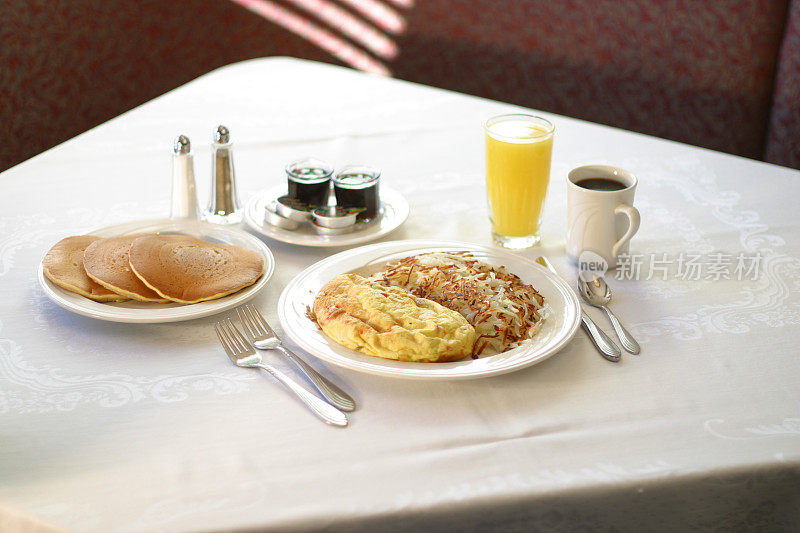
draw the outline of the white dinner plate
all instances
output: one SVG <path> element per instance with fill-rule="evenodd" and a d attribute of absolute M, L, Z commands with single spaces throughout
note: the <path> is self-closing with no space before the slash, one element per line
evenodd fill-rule
<path fill-rule="evenodd" d="M 381 215 L 376 220 L 369 222 L 358 222 L 352 232 L 339 235 L 318 235 L 310 224 L 306 223 L 296 230 L 288 230 L 270 225 L 264 221 L 266 207 L 272 201 L 286 194 L 286 185 L 279 185 L 257 193 L 247 201 L 244 213 L 244 219 L 248 226 L 261 235 L 286 243 L 304 246 L 321 247 L 346 246 L 368 242 L 380 238 L 400 226 L 409 216 L 409 205 L 405 198 L 397 191 L 384 185 L 380 185 Z"/>
<path fill-rule="evenodd" d="M 44 275 L 42 263 L 38 266 L 38 276 L 39 282 L 46 295 L 56 304 L 66 309 L 85 316 L 103 320 L 132 323 L 155 323 L 181 321 L 207 316 L 227 310 L 251 299 L 266 285 L 273 273 L 275 266 L 275 260 L 269 248 L 259 239 L 240 229 L 189 220 L 162 219 L 131 222 L 98 229 L 88 234 L 103 237 L 108 237 L 140 233 L 180 233 L 208 241 L 240 246 L 250 249 L 262 255 L 264 259 L 264 273 L 256 283 L 237 292 L 219 299 L 186 305 L 174 303 L 160 303 L 142 302 L 131 300 L 122 302 L 106 303 L 97 302 L 66 290 L 50 282 Z"/>
<path fill-rule="evenodd" d="M 388 242 L 361 247 L 336 254 L 311 266 L 296 276 L 282 292 L 278 305 L 278 316 L 284 330 L 291 339 L 309 353 L 323 360 L 339 366 L 367 373 L 400 378 L 438 380 L 465 379 L 491 376 L 510 372 L 541 362 L 561 350 L 574 336 L 580 324 L 580 309 L 577 297 L 565 281 L 532 261 L 498 249 L 465 243 L 417 240 Z M 446 363 L 418 363 L 397 361 L 368 356 L 346 348 L 327 338 L 307 315 L 308 308 L 312 308 L 315 297 L 323 285 L 338 275 L 351 272 L 368 275 L 380 270 L 387 262 L 411 255 L 435 251 L 453 251 L 470 250 L 480 259 L 496 266 L 504 266 L 541 293 L 550 309 L 542 328 L 533 339 L 515 348 L 497 355 Z"/>

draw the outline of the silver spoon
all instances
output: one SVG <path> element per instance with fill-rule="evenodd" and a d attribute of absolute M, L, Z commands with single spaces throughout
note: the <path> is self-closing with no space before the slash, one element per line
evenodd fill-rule
<path fill-rule="evenodd" d="M 597 349 L 605 359 L 611 362 L 619 362 L 621 357 L 621 353 L 619 348 L 607 334 L 601 330 L 581 307 L 581 317 L 582 325 Z M 546 257 L 541 256 L 536 259 L 536 262 L 547 268 L 551 272 L 557 276 L 560 276 L 554 267 Z"/>
<path fill-rule="evenodd" d="M 611 300 L 611 292 L 608 286 L 602 277 L 596 277 L 591 281 L 587 282 L 583 277 L 579 275 L 577 284 L 579 292 L 585 301 L 591 305 L 603 309 L 608 317 L 623 347 L 629 352 L 633 354 L 640 354 L 640 347 L 637 341 L 633 337 L 624 327 L 616 315 L 609 309 L 608 305 Z"/>

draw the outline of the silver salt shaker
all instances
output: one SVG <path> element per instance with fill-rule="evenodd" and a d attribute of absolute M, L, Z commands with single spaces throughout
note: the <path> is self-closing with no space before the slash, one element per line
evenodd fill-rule
<path fill-rule="evenodd" d="M 197 197 L 193 158 L 190 140 L 184 135 L 180 135 L 174 140 L 173 153 L 173 173 L 170 218 L 183 218 L 197 220 L 199 216 L 199 209 Z"/>
<path fill-rule="evenodd" d="M 212 168 L 211 191 L 204 219 L 210 222 L 220 224 L 235 224 L 241 222 L 243 218 L 242 207 L 238 195 L 236 184 L 232 152 L 232 145 L 228 129 L 221 125 L 216 130 L 214 140 L 212 144 Z"/>

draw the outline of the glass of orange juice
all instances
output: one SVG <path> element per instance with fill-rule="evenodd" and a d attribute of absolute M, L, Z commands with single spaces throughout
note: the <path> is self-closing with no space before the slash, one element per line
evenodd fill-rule
<path fill-rule="evenodd" d="M 543 118 L 525 114 L 506 114 L 490 118 L 484 125 L 486 148 L 486 184 L 492 232 L 495 241 L 507 248 L 519 249 L 531 247 L 539 243 L 542 212 L 549 181 L 554 129 L 553 123 Z"/>

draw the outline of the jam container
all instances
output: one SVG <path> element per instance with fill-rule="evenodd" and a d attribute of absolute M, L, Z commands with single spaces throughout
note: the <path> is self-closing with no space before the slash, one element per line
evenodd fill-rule
<path fill-rule="evenodd" d="M 337 205 L 350 208 L 363 209 L 358 215 L 359 220 L 370 220 L 378 215 L 380 203 L 379 194 L 379 185 L 380 171 L 374 168 L 366 166 L 348 166 L 339 171 L 337 175 L 333 178 L 333 182 Z"/>
<path fill-rule="evenodd" d="M 330 186 L 330 179 L 334 169 L 326 162 L 312 158 L 306 158 L 289 163 L 286 167 L 288 186 L 288 196 L 299 200 L 313 206 L 327 206 Z"/>
<path fill-rule="evenodd" d="M 290 196 L 286 195 L 278 198 L 274 205 L 276 213 L 284 218 L 299 222 L 304 222 L 310 220 L 312 208 L 306 203 Z"/>
<path fill-rule="evenodd" d="M 320 224 L 315 220 L 312 220 L 312 224 L 316 232 L 321 235 L 339 235 L 348 233 L 352 231 L 355 225 L 351 225 L 342 227 L 337 227 L 333 228 L 324 226 Z"/>
<path fill-rule="evenodd" d="M 312 219 L 319 225 L 328 228 L 342 228 L 354 225 L 356 221 L 358 209 L 346 208 L 339 206 L 316 207 L 312 212 Z"/>
<path fill-rule="evenodd" d="M 273 226 L 289 230 L 295 230 L 300 226 L 300 222 L 280 215 L 277 211 L 278 202 L 273 200 L 265 209 L 265 222 Z"/>

